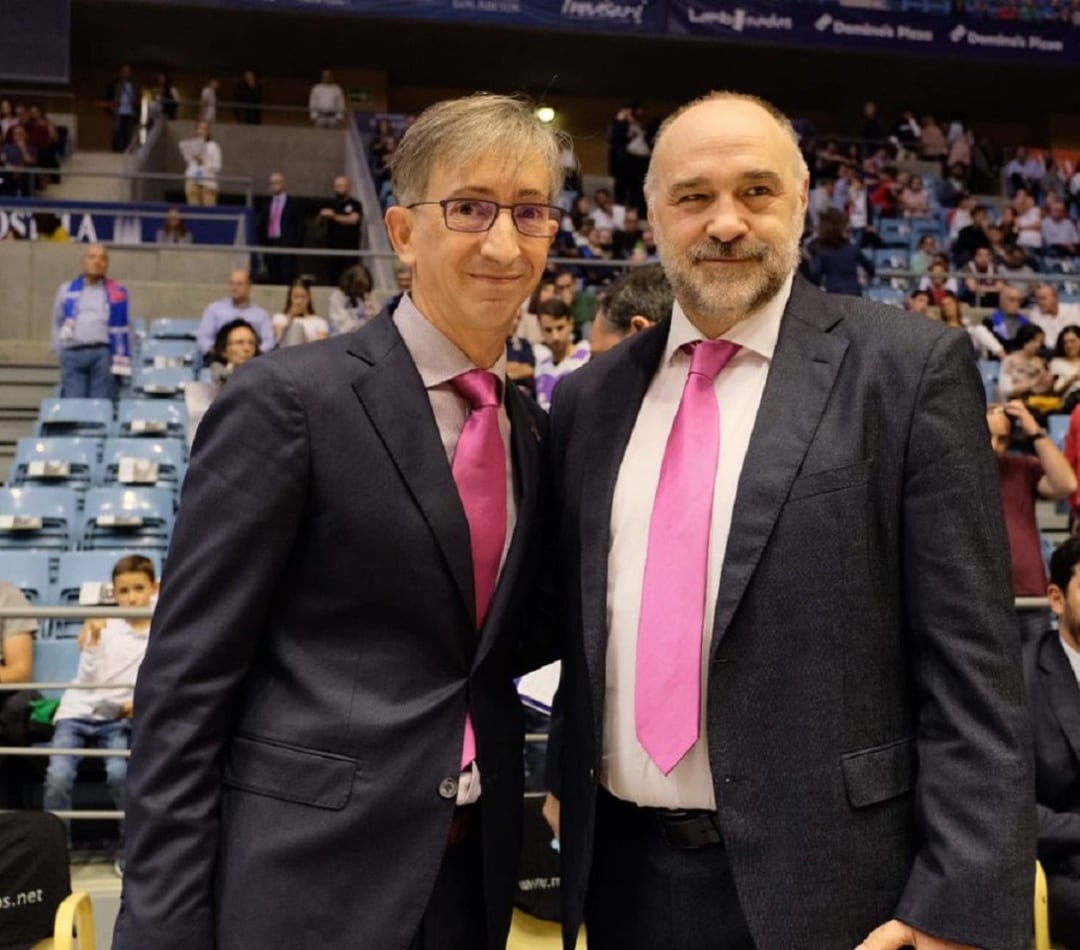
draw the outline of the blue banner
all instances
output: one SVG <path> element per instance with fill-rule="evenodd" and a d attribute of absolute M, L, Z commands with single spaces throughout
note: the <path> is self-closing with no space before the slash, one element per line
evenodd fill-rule
<path fill-rule="evenodd" d="M 359 14 L 404 20 L 417 19 L 540 29 L 704 38 L 751 43 L 950 57 L 963 56 L 1063 65 L 1080 63 L 1080 28 L 1059 20 L 1024 21 L 949 12 L 952 5 L 925 3 L 922 12 L 906 12 L 907 2 L 878 0 L 874 9 L 824 2 L 765 0 L 720 3 L 715 0 L 185 0 L 200 5 Z M 170 0 L 143 0 L 147 2 L 174 2 Z"/>
<path fill-rule="evenodd" d="M 169 210 L 174 205 L 14 198 L 0 198 L 0 241 L 9 237 L 9 230 L 16 239 L 36 240 L 45 238 L 55 225 L 57 219 L 72 241 L 84 243 L 153 244 Z M 241 246 L 254 243 L 255 229 L 254 214 L 250 208 L 224 206 L 215 208 L 183 208 L 181 214 L 194 244 Z"/>

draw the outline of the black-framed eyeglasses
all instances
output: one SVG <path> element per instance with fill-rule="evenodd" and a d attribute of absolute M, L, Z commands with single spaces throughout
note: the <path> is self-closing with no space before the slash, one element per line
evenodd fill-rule
<path fill-rule="evenodd" d="M 525 236 L 550 238 L 556 234 L 563 212 L 561 208 L 541 203 L 524 202 L 507 205 L 485 199 L 463 198 L 451 198 L 438 201 L 417 202 L 406 206 L 410 209 L 426 205 L 438 205 L 442 210 L 446 228 L 455 231 L 473 233 L 485 232 L 492 228 L 501 210 L 508 209 L 517 231 Z"/>

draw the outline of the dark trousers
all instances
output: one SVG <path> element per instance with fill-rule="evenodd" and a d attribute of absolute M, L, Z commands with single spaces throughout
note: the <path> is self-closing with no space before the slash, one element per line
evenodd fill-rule
<path fill-rule="evenodd" d="M 267 253 L 264 256 L 267 283 L 291 285 L 294 281 L 297 268 L 297 257 L 291 254 Z M 266 238 L 266 247 L 277 248 L 285 248 L 281 238 Z"/>
<path fill-rule="evenodd" d="M 1051 939 L 1055 946 L 1060 946 L 1072 950 L 1080 949 L 1080 881 L 1067 875 L 1047 874 L 1048 893 L 1048 902 Z"/>
<path fill-rule="evenodd" d="M 112 140 L 112 151 L 117 153 L 124 152 L 130 142 L 135 129 L 137 120 L 135 115 L 118 115 L 114 117 Z"/>
<path fill-rule="evenodd" d="M 479 805 L 474 805 L 458 811 L 451 835 L 437 879 L 417 932 L 407 950 L 479 950 L 486 945 L 481 842 Z"/>
<path fill-rule="evenodd" d="M 115 393 L 113 376 L 111 371 L 112 359 L 110 347 L 106 344 L 94 346 L 84 346 L 62 349 L 59 354 L 61 377 L 61 396 L 65 398 L 114 398 Z"/>
<path fill-rule="evenodd" d="M 737 896 L 727 853 L 722 843 L 690 850 L 672 847 L 665 837 L 655 810 L 639 808 L 600 790 L 597 800 L 595 846 L 585 913 L 589 950 L 753 950 L 754 945 Z"/>

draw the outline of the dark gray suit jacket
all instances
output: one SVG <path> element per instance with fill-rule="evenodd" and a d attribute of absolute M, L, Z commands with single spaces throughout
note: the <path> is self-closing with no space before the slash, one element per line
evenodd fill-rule
<path fill-rule="evenodd" d="M 474 717 L 483 787 L 481 802 L 488 950 L 502 949 L 509 925 L 521 827 L 523 719 L 512 676 L 518 664 L 518 619 L 533 612 L 525 600 L 541 558 L 534 537 L 541 503 L 547 418 L 512 386 L 507 387 L 518 515 L 516 529 L 488 619 L 477 637 L 468 525 L 421 378 L 391 319 L 385 313 L 356 333 L 254 359 L 234 375 L 200 426 L 136 698 L 135 739 L 128 780 L 127 865 L 115 950 L 299 950 L 334 946 L 404 950 L 417 928 L 439 869 L 454 808 L 467 703 Z"/>
<path fill-rule="evenodd" d="M 718 598 L 708 681 L 709 752 L 717 805 L 741 901 L 758 950 L 834 950 L 855 945 L 873 928 L 895 915 L 930 933 L 993 950 L 1013 950 L 1030 941 L 1035 831 L 1030 749 L 1005 533 L 979 378 L 965 334 L 858 298 L 824 294 L 796 278 L 739 483 Z M 605 676 L 607 555 L 612 496 L 623 452 L 666 343 L 666 321 L 561 382 L 552 414 L 552 451 L 559 511 L 560 605 L 565 636 L 563 676 L 556 715 L 558 755 L 552 778 L 562 802 L 563 887 L 567 944 L 583 913 L 592 849 Z"/>
<path fill-rule="evenodd" d="M 1062 874 L 1080 880 L 1080 689 L 1057 632 L 1050 630 L 1043 637 L 1027 643 L 1024 648 L 1024 669 L 1034 730 L 1036 773 L 1036 796 L 1038 804 L 1038 855 L 1048 875 Z"/>

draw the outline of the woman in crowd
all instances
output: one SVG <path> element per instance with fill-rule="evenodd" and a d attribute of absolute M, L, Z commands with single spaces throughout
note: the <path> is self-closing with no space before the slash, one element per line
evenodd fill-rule
<path fill-rule="evenodd" d="M 156 233 L 156 244 L 190 244 L 193 240 L 192 234 L 188 231 L 178 208 L 171 208 L 168 212 L 162 227 Z"/>
<path fill-rule="evenodd" d="M 286 299 L 284 312 L 275 314 L 272 319 L 275 336 L 279 347 L 292 346 L 329 337 L 329 325 L 325 319 L 315 315 L 310 291 L 307 285 L 301 281 L 297 281 L 289 288 Z"/>
<path fill-rule="evenodd" d="M 218 386 L 224 385 L 238 366 L 259 355 L 259 346 L 258 335 L 250 323 L 242 319 L 237 319 L 226 324 L 218 331 L 211 353 L 210 371 L 213 383 Z"/>
<path fill-rule="evenodd" d="M 1045 336 L 1042 329 L 1032 324 L 1026 324 L 1017 331 L 1015 339 L 1018 348 L 1003 359 L 999 379 L 999 387 L 1002 400 L 1022 399 L 1026 402 L 1032 398 L 1050 395 L 1054 387 L 1054 378 L 1047 366 L 1041 352 Z"/>
<path fill-rule="evenodd" d="M 208 123 L 201 121 L 196 124 L 196 138 L 180 141 L 181 152 L 186 162 L 185 177 L 185 192 L 188 205 L 213 206 L 217 204 L 218 188 L 218 178 L 222 165 L 222 153 L 218 144 L 213 140 Z"/>
<path fill-rule="evenodd" d="M 1054 377 L 1053 393 L 1063 400 L 1062 412 L 1069 413 L 1080 403 L 1080 326 L 1068 325 L 1059 332 L 1053 358 L 1049 365 L 1049 371 Z"/>
<path fill-rule="evenodd" d="M 922 178 L 914 174 L 908 184 L 900 193 L 899 201 L 901 210 L 905 217 L 924 216 L 929 215 L 929 194 L 923 186 Z"/>
<path fill-rule="evenodd" d="M 810 279 L 827 292 L 860 296 L 863 291 L 858 272 L 861 267 L 871 278 L 874 273 L 874 264 L 859 248 L 850 243 L 847 234 L 847 220 L 844 213 L 834 208 L 827 208 L 821 212 L 816 236 L 805 251 Z"/>
<path fill-rule="evenodd" d="M 329 325 L 335 333 L 348 332 L 357 329 L 378 313 L 379 308 L 372 294 L 373 282 L 371 275 L 365 266 L 358 263 L 348 268 L 343 272 L 338 286 L 331 291 L 328 306 Z"/>
<path fill-rule="evenodd" d="M 939 305 L 941 320 L 947 325 L 967 332 L 972 342 L 977 358 L 981 360 L 992 358 L 1001 359 L 1006 353 L 1001 343 L 988 328 L 981 323 L 966 325 L 963 314 L 963 304 L 953 291 L 946 291 L 942 294 Z"/>

